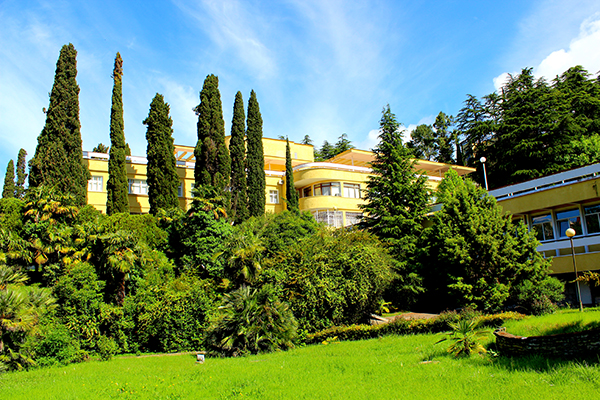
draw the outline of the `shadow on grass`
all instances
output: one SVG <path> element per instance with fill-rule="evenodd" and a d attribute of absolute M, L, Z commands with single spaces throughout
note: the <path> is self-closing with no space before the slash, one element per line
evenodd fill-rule
<path fill-rule="evenodd" d="M 554 335 L 559 334 L 580 332 L 600 328 L 600 321 L 589 322 L 585 323 L 582 321 L 573 321 L 575 322 L 566 323 L 559 326 L 552 327 L 546 330 L 542 334 L 543 336 Z"/>

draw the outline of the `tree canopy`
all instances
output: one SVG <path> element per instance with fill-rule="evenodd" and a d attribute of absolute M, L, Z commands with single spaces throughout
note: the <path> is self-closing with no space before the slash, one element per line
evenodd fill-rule
<path fill-rule="evenodd" d="M 263 123 L 258 101 L 257 102 L 256 93 L 252 89 L 248 103 L 247 126 L 246 136 L 247 138 L 247 172 L 248 194 L 248 207 L 250 216 L 257 217 L 264 214 L 265 210 L 265 201 L 266 197 L 265 190 L 266 185 L 264 167 L 264 156 L 262 140 L 262 129 Z"/>
<path fill-rule="evenodd" d="M 88 181 L 91 177 L 89 172 L 83 161 L 79 114 L 79 87 L 76 80 L 77 73 L 76 60 L 77 52 L 72 44 L 62 46 L 57 63 L 54 82 L 50 96 L 45 125 L 39 136 L 35 154 L 30 163 L 29 187 L 36 187 L 46 185 L 64 193 L 72 193 L 75 197 L 77 204 L 84 205 L 86 200 Z"/>

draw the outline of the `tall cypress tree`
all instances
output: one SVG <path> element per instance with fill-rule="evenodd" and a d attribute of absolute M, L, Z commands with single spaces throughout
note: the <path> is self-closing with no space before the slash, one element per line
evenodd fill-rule
<path fill-rule="evenodd" d="M 11 158 L 7 166 L 4 183 L 2 194 L 2 198 L 15 198 L 15 186 L 14 177 L 15 179 L 14 170 L 14 163 Z"/>
<path fill-rule="evenodd" d="M 25 158 L 27 154 L 26 149 L 21 148 L 18 154 L 16 170 L 17 181 L 15 187 L 15 197 L 20 199 L 24 198 L 25 190 L 24 184 L 27 177 L 26 170 L 26 163 Z"/>
<path fill-rule="evenodd" d="M 110 126 L 110 136 L 111 142 L 108 167 L 109 177 L 107 184 L 107 202 L 106 204 L 108 216 L 116 213 L 129 211 L 128 194 L 128 184 L 126 166 L 126 155 L 127 149 L 124 134 L 123 104 L 122 99 L 122 87 L 123 61 L 119 53 L 117 53 L 114 64 L 113 75 L 113 87 Z"/>
<path fill-rule="evenodd" d="M 198 119 L 197 129 L 198 139 L 194 152 L 195 158 L 195 183 L 196 187 L 203 185 L 213 186 L 219 192 L 223 192 L 229 184 L 229 179 L 231 171 L 231 162 L 228 149 L 225 144 L 225 132 L 220 93 L 218 87 L 218 77 L 212 74 L 207 76 L 200 94 L 200 103 L 195 109 Z"/>
<path fill-rule="evenodd" d="M 75 197 L 76 204 L 81 205 L 86 204 L 87 182 L 91 177 L 89 172 L 83 161 L 79 114 L 79 87 L 76 80 L 77 71 L 76 66 L 76 58 L 77 52 L 72 44 L 62 46 L 57 63 L 54 82 L 50 96 L 49 106 L 46 115 L 46 123 L 38 138 L 38 143 L 34 157 L 30 161 L 29 187 L 37 187 L 42 185 L 53 187 L 57 192 L 70 193 Z"/>
<path fill-rule="evenodd" d="M 265 201 L 266 197 L 265 190 L 266 183 L 265 182 L 264 157 L 262 139 L 262 119 L 258 103 L 255 92 L 252 90 L 250 96 L 248 105 L 247 126 L 247 173 L 249 208 L 250 216 L 260 216 L 264 214 L 265 210 Z"/>
<path fill-rule="evenodd" d="M 174 154 L 174 147 L 172 133 L 172 120 L 169 116 L 170 107 L 164 100 L 163 96 L 157 93 L 151 102 L 149 115 L 143 122 L 147 127 L 146 138 L 148 143 L 147 148 L 147 178 L 149 189 L 150 214 L 156 214 L 159 209 L 164 209 L 173 208 L 178 206 L 178 200 L 177 191 L 179 184 L 179 180 L 176 169 L 176 162 Z"/>
<path fill-rule="evenodd" d="M 230 183 L 232 196 L 231 203 L 231 217 L 236 224 L 245 221 L 248 217 L 247 192 L 245 149 L 245 114 L 242 94 L 238 91 L 235 98 L 234 104 L 230 143 L 229 148 L 231 160 L 231 181 Z"/>
<path fill-rule="evenodd" d="M 299 212 L 299 203 L 298 194 L 295 188 L 294 183 L 293 170 L 291 158 L 291 153 L 290 148 L 289 141 L 286 137 L 286 197 L 287 205 L 288 209 L 294 212 Z"/>

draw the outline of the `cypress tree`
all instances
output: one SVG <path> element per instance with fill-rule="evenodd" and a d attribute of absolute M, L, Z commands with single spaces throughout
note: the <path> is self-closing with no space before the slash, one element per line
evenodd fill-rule
<path fill-rule="evenodd" d="M 224 191 L 229 184 L 229 179 L 231 171 L 231 162 L 228 149 L 225 144 L 225 132 L 220 93 L 218 87 L 218 77 L 212 74 L 207 76 L 200 94 L 200 103 L 195 109 L 198 119 L 197 129 L 198 139 L 194 152 L 195 158 L 195 183 L 196 187 L 203 185 L 213 186 L 219 192 Z"/>
<path fill-rule="evenodd" d="M 22 147 L 18 154 L 16 170 L 17 179 L 15 187 L 15 197 L 21 199 L 24 197 L 25 191 L 24 185 L 27 177 L 26 171 L 26 164 L 25 157 L 27 153 Z"/>
<path fill-rule="evenodd" d="M 76 204 L 81 205 L 86 204 L 87 182 L 91 177 L 89 172 L 83 161 L 79 114 L 79 87 L 76 80 L 77 71 L 76 66 L 76 58 L 77 52 L 72 44 L 62 46 L 57 63 L 54 82 L 50 96 L 45 125 L 39 136 L 35 154 L 30 163 L 29 187 L 38 187 L 43 185 L 53 187 L 57 192 L 73 194 Z"/>
<path fill-rule="evenodd" d="M 231 191 L 232 195 L 231 204 L 231 216 L 236 224 L 245 221 L 248 217 L 247 194 L 245 147 L 245 114 L 242 94 L 238 91 L 235 98 L 234 104 L 230 143 L 229 148 L 231 160 Z"/>
<path fill-rule="evenodd" d="M 255 92 L 252 89 L 248 105 L 247 126 L 246 134 L 247 138 L 247 164 L 248 198 L 249 200 L 248 205 L 250 216 L 260 216 L 264 214 L 265 210 L 265 185 L 264 157 L 262 139 L 262 119 L 258 103 Z"/>
<path fill-rule="evenodd" d="M 178 199 L 177 192 L 179 184 L 179 180 L 176 169 L 176 164 L 172 134 L 172 120 L 169 116 L 170 107 L 164 100 L 163 96 L 157 93 L 151 103 L 148 117 L 143 122 L 147 127 L 146 138 L 148 143 L 147 148 L 147 177 L 150 208 L 150 213 L 155 215 L 159 209 L 173 208 L 178 206 Z"/>
<path fill-rule="evenodd" d="M 110 136 L 111 142 L 108 167 L 109 177 L 107 184 L 107 201 L 106 205 L 108 216 L 116 213 L 129 211 L 128 194 L 128 184 L 126 166 L 126 146 L 124 134 L 123 104 L 122 99 L 122 89 L 123 61 L 119 53 L 117 53 L 114 64 L 113 75 L 113 87 L 110 126 Z"/>
<path fill-rule="evenodd" d="M 7 166 L 2 194 L 2 198 L 15 198 L 15 186 L 14 177 L 15 179 L 14 170 L 14 163 L 11 158 Z"/>
<path fill-rule="evenodd" d="M 288 209 L 294 212 L 299 212 L 299 203 L 298 194 L 295 188 L 294 183 L 293 171 L 289 141 L 286 137 L 286 197 L 287 205 Z"/>

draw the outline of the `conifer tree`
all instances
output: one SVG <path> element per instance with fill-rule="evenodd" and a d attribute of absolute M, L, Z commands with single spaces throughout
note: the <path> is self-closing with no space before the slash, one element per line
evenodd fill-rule
<path fill-rule="evenodd" d="M 15 198 L 15 186 L 14 177 L 15 179 L 14 170 L 14 163 L 11 158 L 7 166 L 2 194 L 2 198 Z"/>
<path fill-rule="evenodd" d="M 245 145 L 245 114 L 242 94 L 238 91 L 235 98 L 234 104 L 230 143 L 229 147 L 231 162 L 231 181 L 230 183 L 232 196 L 231 203 L 231 212 L 230 216 L 236 224 L 238 224 L 248 219 L 247 190 L 246 174 Z"/>
<path fill-rule="evenodd" d="M 371 164 L 373 174 L 368 178 L 365 196 L 366 204 L 360 206 L 366 213 L 361 223 L 362 227 L 367 229 L 391 245 L 392 254 L 401 261 L 405 260 L 414 254 L 416 240 L 421 230 L 425 215 L 428 211 L 429 192 L 426 185 L 427 179 L 425 175 L 418 173 L 415 169 L 415 160 L 411 158 L 411 152 L 402 142 L 402 136 L 400 126 L 388 105 L 384 109 L 380 124 L 379 143 L 374 150 L 375 158 Z"/>
<path fill-rule="evenodd" d="M 262 119 L 257 99 L 254 91 L 252 89 L 248 105 L 247 126 L 247 156 L 248 196 L 249 202 L 248 206 L 250 216 L 260 216 L 264 214 L 265 210 L 265 186 L 266 188 L 264 165 L 264 157 L 262 139 Z"/>
<path fill-rule="evenodd" d="M 27 154 L 26 149 L 21 148 L 18 154 L 17 162 L 16 171 L 17 180 L 15 186 L 15 197 L 21 199 L 25 196 L 25 189 L 24 185 L 27 177 L 26 170 L 26 163 L 25 158 Z"/>
<path fill-rule="evenodd" d="M 107 184 L 107 214 L 111 215 L 115 213 L 125 212 L 129 212 L 128 193 L 128 184 L 126 166 L 126 146 L 124 134 L 123 104 L 122 99 L 122 87 L 123 61 L 119 53 L 117 53 L 114 64 L 113 75 L 112 75 L 114 82 L 113 86 L 110 127 L 110 136 L 111 142 L 108 167 L 109 177 Z"/>
<path fill-rule="evenodd" d="M 159 209 L 167 209 L 179 206 L 177 192 L 179 184 L 179 180 L 176 169 L 176 162 L 174 154 L 174 144 L 172 136 L 172 120 L 169 116 L 170 107 L 164 100 L 163 96 L 157 93 L 153 99 L 150 108 L 149 115 L 143 122 L 147 127 L 146 137 L 147 141 L 147 176 L 150 213 L 155 215 Z"/>
<path fill-rule="evenodd" d="M 291 158 L 291 153 L 290 148 L 289 141 L 286 137 L 286 196 L 287 206 L 289 210 L 295 212 L 299 212 L 299 203 L 298 194 L 295 188 L 294 183 L 293 170 Z"/>
<path fill-rule="evenodd" d="M 77 71 L 76 66 L 76 58 L 77 52 L 72 44 L 62 46 L 56 67 L 55 78 L 50 97 L 49 107 L 46 113 L 46 120 L 44 128 L 38 137 L 38 142 L 34 156 L 30 161 L 29 187 L 49 186 L 58 192 L 74 195 L 76 204 L 81 205 L 86 204 L 87 183 L 91 176 L 83 161 L 79 114 L 79 87 L 76 80 Z"/>
<path fill-rule="evenodd" d="M 220 93 L 218 87 L 218 77 L 211 74 L 206 77 L 200 95 L 200 103 L 195 109 L 198 119 L 197 129 L 198 139 L 194 152 L 195 160 L 195 183 L 196 187 L 203 185 L 213 186 L 219 192 L 224 192 L 229 185 L 231 169 L 231 162 L 229 152 L 225 144 L 225 132 Z M 229 199 L 225 205 L 229 208 Z"/>

